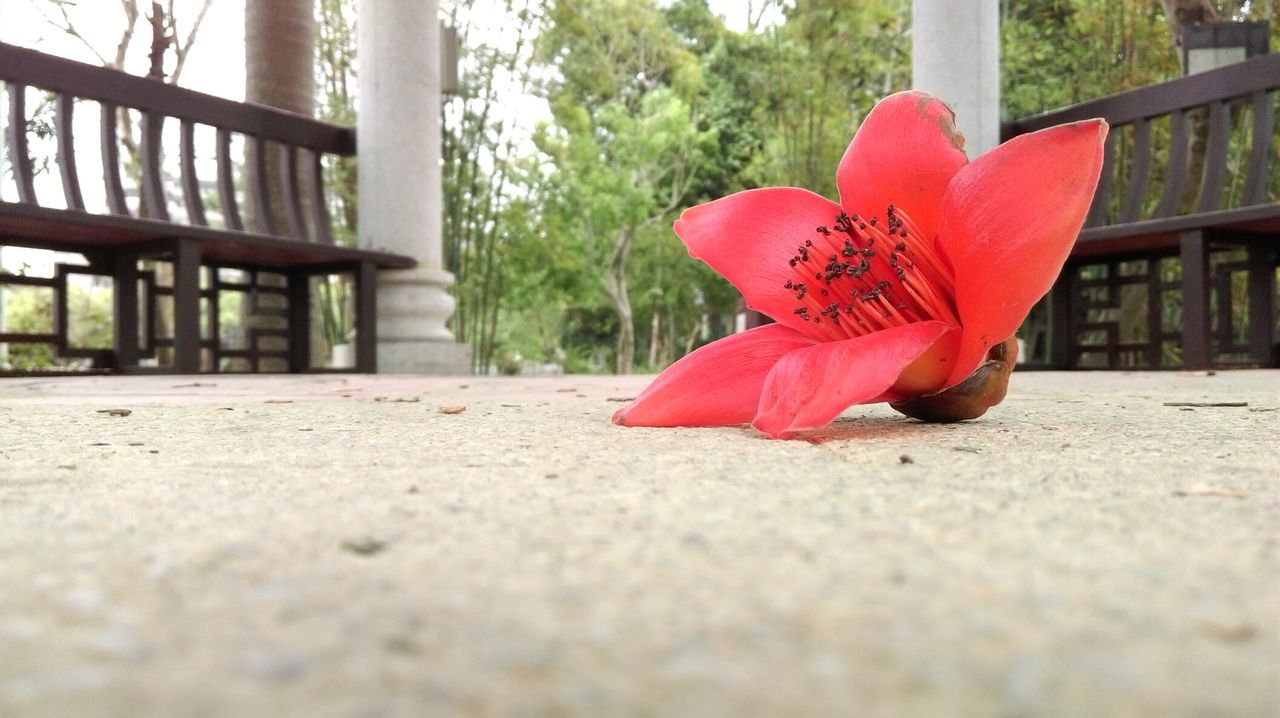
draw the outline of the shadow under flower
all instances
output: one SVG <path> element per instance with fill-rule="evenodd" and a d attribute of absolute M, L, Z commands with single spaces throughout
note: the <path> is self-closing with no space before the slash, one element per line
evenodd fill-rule
<path fill-rule="evenodd" d="M 796 433 L 795 438 L 814 444 L 822 444 L 835 441 L 844 441 L 905 438 L 948 431 L 959 423 L 942 424 L 925 422 L 905 417 L 893 418 L 877 416 L 838 419 L 825 427 Z"/>

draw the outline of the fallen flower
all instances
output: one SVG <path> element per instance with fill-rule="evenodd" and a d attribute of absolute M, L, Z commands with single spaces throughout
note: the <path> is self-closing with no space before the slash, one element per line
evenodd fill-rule
<path fill-rule="evenodd" d="M 1017 353 L 1014 332 L 1057 277 L 1084 220 L 1100 174 L 1107 123 L 1094 119 L 1021 135 L 969 163 L 949 106 L 924 92 L 902 92 L 878 102 L 856 134 L 837 170 L 840 204 L 803 189 L 785 187 L 749 190 L 685 210 L 673 227 L 692 255 L 704 261 L 741 291 L 749 307 L 777 321 L 706 345 L 667 368 L 634 402 L 614 413 L 613 422 L 628 426 L 710 426 L 748 423 L 774 439 L 826 425 L 850 405 L 887 401 L 902 413 L 927 420 L 948 421 L 975 418 L 1002 400 Z"/>

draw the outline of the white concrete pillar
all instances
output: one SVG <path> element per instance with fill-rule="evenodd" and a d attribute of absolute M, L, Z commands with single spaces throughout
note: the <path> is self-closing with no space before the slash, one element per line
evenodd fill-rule
<path fill-rule="evenodd" d="M 912 88 L 933 93 L 948 103 L 956 112 L 958 128 L 966 137 L 966 149 L 971 159 L 999 144 L 1000 105 L 999 60 L 999 0 L 913 0 L 912 37 Z"/>
<path fill-rule="evenodd" d="M 378 273 L 378 368 L 380 372 L 449 374 L 470 371 L 469 347 L 457 344 L 445 325 L 456 304 L 446 290 L 455 279 L 443 269 L 442 223 L 439 30 L 437 0 L 360 0 L 358 7 L 358 79 L 359 233 L 361 246 L 410 255 L 419 261 L 419 268 Z"/>

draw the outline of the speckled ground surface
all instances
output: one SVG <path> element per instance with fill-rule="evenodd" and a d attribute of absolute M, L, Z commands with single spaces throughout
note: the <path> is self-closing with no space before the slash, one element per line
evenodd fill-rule
<path fill-rule="evenodd" d="M 614 428 L 607 418 L 645 378 L 469 379 L 395 377 L 147 378 L 0 381 L 0 716 L 1259 716 L 1280 712 L 1280 371 L 1191 374 L 1019 373 L 1006 403 L 978 422 L 938 427 L 909 421 L 882 407 L 858 408 L 808 441 L 770 442 L 744 428 L 659 430 Z M 1246 407 L 1175 407 L 1165 402 L 1248 402 Z"/>

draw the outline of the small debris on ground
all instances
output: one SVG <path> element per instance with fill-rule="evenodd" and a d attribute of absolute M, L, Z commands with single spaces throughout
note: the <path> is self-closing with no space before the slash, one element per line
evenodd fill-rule
<path fill-rule="evenodd" d="M 1196 484 L 1174 490 L 1172 495 L 1183 497 L 1221 497 L 1241 499 L 1247 498 L 1248 494 L 1234 489 L 1221 487 L 1216 487 L 1205 484 Z"/>
<path fill-rule="evenodd" d="M 1202 625 L 1205 632 L 1215 638 L 1224 642 L 1239 642 L 1248 640 L 1256 635 L 1258 631 L 1256 626 L 1245 622 L 1220 623 L 1214 622 L 1207 622 Z"/>
<path fill-rule="evenodd" d="M 131 415 L 132 410 L 126 409 L 101 409 L 96 412 L 102 414 L 106 414 L 112 417 L 126 417 Z"/>
<path fill-rule="evenodd" d="M 1255 413 L 1274 412 L 1280 410 L 1280 407 L 1249 407 L 1248 412 Z"/>
<path fill-rule="evenodd" d="M 194 382 L 190 383 L 173 385 L 171 388 L 184 388 L 207 387 L 216 387 L 217 383 L 199 382 Z"/>
<path fill-rule="evenodd" d="M 218 407 L 218 410 L 225 411 L 233 411 L 235 410 L 231 407 Z"/>
<path fill-rule="evenodd" d="M 440 407 L 439 411 L 443 414 L 450 414 L 450 415 L 463 413 L 468 408 L 464 405 L 451 405 Z"/>
<path fill-rule="evenodd" d="M 74 464 L 65 464 L 57 466 L 58 469 L 70 470 L 74 470 L 78 467 Z"/>
<path fill-rule="evenodd" d="M 914 464 L 914 461 L 912 457 L 906 454 L 901 454 L 898 459 L 901 464 Z"/>
<path fill-rule="evenodd" d="M 418 403 L 421 401 L 421 397 L 402 397 L 400 398 L 396 398 L 391 401 L 394 403 Z"/>
<path fill-rule="evenodd" d="M 1172 407 L 1209 408 L 1218 407 L 1222 407 L 1235 408 L 1248 406 L 1248 401 L 1243 402 L 1164 402 L 1162 406 Z"/>
<path fill-rule="evenodd" d="M 343 540 L 340 545 L 342 549 L 355 554 L 363 556 L 369 556 L 377 554 L 386 549 L 387 545 L 386 542 L 369 536 L 365 536 L 356 538 Z"/>
<path fill-rule="evenodd" d="M 635 397 L 608 397 L 605 401 L 614 402 L 629 402 L 634 401 Z"/>
<path fill-rule="evenodd" d="M 980 448 L 967 446 L 956 446 L 952 447 L 953 451 L 977 454 L 983 453 Z"/>
<path fill-rule="evenodd" d="M 416 494 L 420 493 L 419 488 L 415 485 L 411 485 L 407 490 L 407 494 Z"/>
<path fill-rule="evenodd" d="M 269 404 L 291 404 L 295 402 L 292 400 L 282 399 L 267 399 L 262 403 Z"/>
<path fill-rule="evenodd" d="M 573 386 L 568 388 L 561 388 L 554 390 L 558 393 L 569 393 L 576 392 L 579 390 Z"/>

